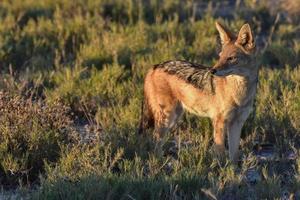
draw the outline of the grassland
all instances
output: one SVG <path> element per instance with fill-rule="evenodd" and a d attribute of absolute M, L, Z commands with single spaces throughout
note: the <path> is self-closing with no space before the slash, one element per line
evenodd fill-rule
<path fill-rule="evenodd" d="M 300 199 L 300 50 L 299 1 L 289 1 L 289 6 L 267 1 L 243 1 L 235 4 L 230 1 L 228 5 L 217 1 L 127 0 L 41 0 L 2 0 L 0 5 L 0 183 L 3 189 L 3 197 L 11 197 L 37 199 L 242 199 L 277 199 L 285 197 Z M 212 150 L 212 126 L 208 119 L 185 114 L 177 127 L 171 132 L 169 142 L 165 147 L 166 157 L 157 157 L 152 150 L 154 146 L 151 134 L 140 136 L 136 135 L 142 98 L 143 76 L 152 65 L 166 60 L 183 59 L 211 66 L 217 59 L 219 45 L 214 24 L 217 19 L 237 32 L 243 23 L 249 22 L 256 37 L 258 50 L 257 61 L 261 67 L 255 109 L 244 127 L 241 145 L 242 157 L 238 167 L 229 162 L 216 160 Z M 273 143 L 275 159 L 261 162 L 253 152 L 262 143 Z M 252 182 L 247 179 L 250 168 L 258 177 Z M 287 152 L 292 152 L 296 159 L 287 160 Z"/>

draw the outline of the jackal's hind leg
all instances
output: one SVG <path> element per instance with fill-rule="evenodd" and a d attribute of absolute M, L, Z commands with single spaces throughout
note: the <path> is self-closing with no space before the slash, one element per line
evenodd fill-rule
<path fill-rule="evenodd" d="M 163 147 L 164 145 L 167 141 L 167 133 L 169 130 L 169 128 L 167 127 L 162 126 L 164 125 L 158 125 L 158 127 L 156 127 L 154 131 L 155 141 L 156 142 L 155 145 L 155 154 L 159 156 L 160 158 L 163 154 Z"/>
<path fill-rule="evenodd" d="M 158 154 L 162 155 L 163 153 L 163 147 L 166 142 L 167 142 L 168 138 L 168 134 L 167 134 L 172 127 L 177 121 L 178 119 L 181 115 L 183 111 L 181 105 L 177 104 L 170 109 L 162 108 L 158 114 L 157 112 L 155 124 L 154 135 L 156 141 L 156 145 L 155 150 Z"/>

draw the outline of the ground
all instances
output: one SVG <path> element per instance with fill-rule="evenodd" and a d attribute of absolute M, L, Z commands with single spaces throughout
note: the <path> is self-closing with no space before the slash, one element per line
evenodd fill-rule
<path fill-rule="evenodd" d="M 3 0 L 0 5 L 0 167 L 0 182 L 3 189 L 0 198 L 47 199 L 287 199 L 300 199 L 300 160 L 299 156 L 300 136 L 300 31 L 299 23 L 300 0 L 280 1 L 220 1 L 126 0 L 96 0 L 92 1 L 44 0 L 40 1 L 28 0 Z M 240 145 L 241 155 L 238 165 L 233 165 L 230 161 L 217 159 L 212 148 L 212 126 L 209 119 L 197 117 L 186 113 L 169 135 L 169 142 L 164 146 L 165 156 L 157 156 L 154 152 L 154 143 L 151 130 L 144 135 L 136 135 L 141 110 L 143 79 L 148 69 L 160 62 L 178 59 L 211 66 L 216 62 L 220 48 L 217 31 L 214 24 L 218 20 L 236 33 L 245 22 L 249 23 L 256 38 L 257 50 L 257 62 L 260 67 L 258 89 L 254 110 L 244 126 Z"/>

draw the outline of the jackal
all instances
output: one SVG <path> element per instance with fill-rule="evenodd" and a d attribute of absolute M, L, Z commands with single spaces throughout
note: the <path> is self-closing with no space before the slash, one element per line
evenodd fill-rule
<path fill-rule="evenodd" d="M 146 75 L 144 85 L 144 97 L 142 117 L 139 132 L 143 132 L 147 128 L 154 127 L 155 136 L 159 141 L 176 122 L 185 109 L 197 115 L 211 118 L 213 126 L 213 131 L 214 141 L 217 152 L 223 154 L 225 150 L 224 140 L 226 133 L 228 138 L 229 156 L 232 161 L 236 161 L 238 157 L 238 152 L 241 130 L 253 107 L 258 79 L 258 69 L 255 58 L 255 44 L 253 35 L 249 24 L 244 24 L 241 28 L 237 36 L 232 33 L 216 21 L 216 27 L 219 33 L 222 45 L 222 49 L 219 55 L 219 59 L 213 67 L 206 67 L 201 65 L 179 60 L 165 62 L 154 66 Z"/>

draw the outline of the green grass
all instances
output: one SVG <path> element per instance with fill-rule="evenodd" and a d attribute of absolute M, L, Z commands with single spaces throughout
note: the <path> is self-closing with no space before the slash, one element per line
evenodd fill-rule
<path fill-rule="evenodd" d="M 45 0 L 39 1 L 30 0 L 4 1 L 0 5 L 0 90 L 4 92 L 0 100 L 0 183 L 6 191 L 14 190 L 18 193 L 34 199 L 237 199 L 279 199 L 286 192 L 299 198 L 300 189 L 300 68 L 299 23 L 296 16 L 289 20 L 282 18 L 274 25 L 275 16 L 267 2 L 262 1 L 256 5 L 251 1 L 245 1 L 245 7 L 237 9 L 231 17 L 223 18 L 217 16 L 215 1 L 128 0 L 60 1 Z M 240 148 L 244 157 L 237 167 L 225 159 L 221 162 L 215 157 L 212 147 L 212 126 L 209 119 L 199 118 L 190 114 L 185 114 L 177 126 L 169 135 L 169 141 L 165 148 L 166 153 L 172 146 L 172 139 L 181 144 L 174 159 L 170 154 L 159 158 L 153 151 L 155 145 L 150 130 L 144 137 L 136 134 L 139 121 L 142 98 L 143 79 L 147 71 L 154 64 L 173 59 L 183 59 L 200 63 L 210 66 L 216 62 L 220 48 L 217 38 L 217 32 L 214 24 L 218 19 L 236 33 L 244 22 L 249 22 L 258 41 L 257 61 L 260 67 L 258 90 L 254 112 L 245 124 Z M 260 163 L 253 154 L 253 149 L 257 143 L 273 143 L 280 160 Z M 254 184 L 249 184 L 245 179 L 246 172 L 253 166 L 258 172 L 261 178 Z M 192 3 L 212 3 L 212 7 L 197 13 Z M 295 161 L 284 161 L 285 153 L 291 150 L 295 151 L 298 157 Z M 287 9 L 277 6 L 278 11 Z M 262 41 L 269 41 L 268 46 Z M 86 130 L 82 131 L 84 124 Z"/>

